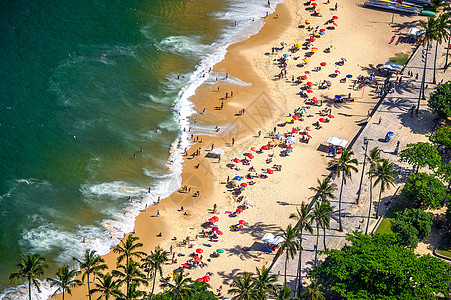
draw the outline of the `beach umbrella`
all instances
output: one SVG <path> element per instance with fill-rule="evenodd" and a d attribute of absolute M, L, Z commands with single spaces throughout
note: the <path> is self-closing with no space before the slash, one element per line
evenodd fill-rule
<path fill-rule="evenodd" d="M 312 87 L 313 85 L 313 83 L 311 82 L 307 82 L 307 86 Z"/>
<path fill-rule="evenodd" d="M 341 74 L 342 73 L 338 70 L 335 70 L 335 73 Z"/>
<path fill-rule="evenodd" d="M 200 257 L 196 256 L 192 259 L 194 259 L 194 261 L 199 262 L 201 261 Z"/>
<path fill-rule="evenodd" d="M 190 267 L 186 264 L 182 264 L 182 267 L 186 268 Z"/>
<path fill-rule="evenodd" d="M 176 275 L 172 272 L 167 275 L 171 278 L 175 276 Z"/>
<path fill-rule="evenodd" d="M 293 149 L 288 149 L 285 151 L 289 153 L 293 152 Z M 271 172 L 270 174 L 272 174 Z M 271 171 L 272 171 L 272 170 L 271 169 Z"/>
<path fill-rule="evenodd" d="M 211 218 L 207 220 L 210 221 L 208 222 L 214 223 L 213 219 Z"/>
<path fill-rule="evenodd" d="M 271 148 L 269 146 L 265 145 L 261 147 L 263 150 L 268 150 Z"/>
<path fill-rule="evenodd" d="M 276 139 L 280 139 L 281 137 L 281 136 L 278 132 L 276 135 Z"/>
<path fill-rule="evenodd" d="M 311 72 L 307 70 L 308 71 L 303 72 L 306 74 L 307 74 L 307 75 L 311 73 Z"/>
<path fill-rule="evenodd" d="M 223 232 L 219 230 L 215 232 L 217 233 L 215 234 L 222 235 L 223 235 Z"/>
<path fill-rule="evenodd" d="M 239 224 L 243 224 L 242 225 L 246 224 L 246 221 L 242 220 L 239 220 Z"/>
<path fill-rule="evenodd" d="M 310 62 L 310 59 L 306 58 L 304 60 L 305 64 L 306 63 Z"/>
<path fill-rule="evenodd" d="M 306 136 L 311 139 L 312 139 L 312 136 L 308 134 Z"/>
<path fill-rule="evenodd" d="M 290 123 L 291 123 L 292 119 L 290 118 L 285 118 L 285 122 Z"/>
<path fill-rule="evenodd" d="M 240 213 L 243 212 L 243 209 L 239 208 L 238 209 L 237 207 L 236 212 Z"/>
<path fill-rule="evenodd" d="M 211 229 L 214 231 L 216 231 L 220 229 L 216 226 Z"/>
<path fill-rule="evenodd" d="M 249 200 L 247 200 L 243 202 L 245 205 L 250 205 L 251 203 L 251 201 Z"/>
<path fill-rule="evenodd" d="M 319 51 L 318 50 L 317 48 L 313 48 L 312 47 L 311 52 L 315 53 Z"/>
<path fill-rule="evenodd" d="M 394 132 L 390 131 L 386 134 L 389 136 L 394 136 Z"/>
<path fill-rule="evenodd" d="M 294 139 L 296 138 L 291 136 L 287 138 L 287 142 L 290 143 L 294 143 L 296 139 Z"/>
<path fill-rule="evenodd" d="M 252 151 L 256 151 L 258 149 L 255 147 L 251 147 L 250 150 Z"/>
<path fill-rule="evenodd" d="M 318 31 L 323 32 L 327 31 L 325 30 L 327 29 L 321 29 Z"/>
<path fill-rule="evenodd" d="M 295 115 L 291 118 L 294 120 L 298 120 L 300 118 L 296 115 Z"/>
<path fill-rule="evenodd" d="M 352 76 L 353 75 L 349 74 L 345 76 L 348 78 L 352 78 Z"/>
<path fill-rule="evenodd" d="M 312 22 L 310 20 L 306 20 L 305 22 L 306 24 L 310 24 Z"/>
<path fill-rule="evenodd" d="M 273 147 L 275 145 L 274 141 L 269 141 L 268 144 L 268 146 Z"/>
<path fill-rule="evenodd" d="M 341 60 L 343 61 L 347 61 L 347 59 L 342 57 Z"/>
<path fill-rule="evenodd" d="M 324 123 L 325 121 L 326 123 L 326 119 L 324 118 L 319 118 L 319 121 Z"/>
<path fill-rule="evenodd" d="M 241 185 L 239 186 L 246 187 L 247 187 L 247 183 L 241 183 Z"/>
<path fill-rule="evenodd" d="M 202 278 L 198 278 L 197 281 L 199 282 L 203 282 L 205 280 Z"/>
<path fill-rule="evenodd" d="M 326 33 L 324 32 L 319 32 L 319 35 L 324 35 Z"/>
<path fill-rule="evenodd" d="M 317 3 L 312 3 L 311 5 L 314 7 L 318 6 L 317 5 Z"/>
<path fill-rule="evenodd" d="M 313 35 L 317 37 L 321 36 L 320 35 L 319 33 L 314 33 Z"/>
<path fill-rule="evenodd" d="M 333 24 L 334 26 L 338 26 L 337 23 L 334 22 Z"/>
<path fill-rule="evenodd" d="M 224 253 L 224 250 L 222 249 L 217 249 L 216 252 L 220 253 Z"/>
<path fill-rule="evenodd" d="M 291 146 L 287 146 L 286 149 L 293 149 L 293 147 Z"/>
<path fill-rule="evenodd" d="M 296 44 L 297 49 L 298 48 L 301 48 L 302 46 L 302 44 L 298 44 L 300 43 Z"/>
<path fill-rule="evenodd" d="M 335 95 L 335 98 L 339 99 L 343 98 L 339 95 Z"/>
<path fill-rule="evenodd" d="M 210 280 L 210 276 L 207 276 L 207 275 L 203 277 L 203 281 L 208 283 Z"/>
<path fill-rule="evenodd" d="M 306 80 L 307 78 L 307 76 L 303 75 L 301 77 L 302 80 Z"/>
<path fill-rule="evenodd" d="M 234 161 L 232 162 L 239 163 L 240 161 L 240 159 L 236 158 L 232 160 Z"/>
<path fill-rule="evenodd" d="M 203 253 L 203 250 L 199 248 L 197 250 L 196 248 L 196 253 L 201 254 L 199 253 Z"/>
<path fill-rule="evenodd" d="M 267 172 L 268 174 L 272 174 L 275 172 L 271 169 L 268 169 Z"/>
<path fill-rule="evenodd" d="M 300 113 L 302 114 L 306 114 L 306 110 L 305 109 L 301 109 Z M 315 97 L 314 96 L 314 98 L 315 98 Z"/>
<path fill-rule="evenodd" d="M 319 100 L 315 97 L 314 96 L 311 100 L 312 102 L 317 103 L 318 101 Z"/>
<path fill-rule="evenodd" d="M 332 16 L 333 21 L 334 20 L 337 20 L 338 18 L 338 16 Z"/>
<path fill-rule="evenodd" d="M 237 180 L 239 181 L 243 178 L 241 176 L 236 176 L 235 175 L 234 180 Z"/>
<path fill-rule="evenodd" d="M 311 131 L 312 128 L 309 126 L 307 126 L 306 129 L 306 131 Z"/>
<path fill-rule="evenodd" d="M 219 217 L 215 216 L 210 219 L 212 219 L 216 222 L 220 221 L 219 220 Z"/>
<path fill-rule="evenodd" d="M 332 115 L 328 115 L 329 118 L 334 118 L 334 116 Z"/>
<path fill-rule="evenodd" d="M 310 43 L 311 42 L 314 42 L 316 40 L 313 38 L 309 38 Z"/>
<path fill-rule="evenodd" d="M 283 46 L 287 45 L 287 43 L 285 42 L 281 42 L 280 45 Z"/>
<path fill-rule="evenodd" d="M 279 145 L 280 143 L 281 142 L 277 139 L 275 139 L 273 140 L 275 145 Z"/>
<path fill-rule="evenodd" d="M 321 9 L 317 9 L 318 14 L 319 13 L 322 13 L 324 11 Z"/>
<path fill-rule="evenodd" d="M 249 159 L 253 159 L 254 157 L 254 155 L 250 154 L 247 155 L 247 156 Z"/>
<path fill-rule="evenodd" d="M 321 62 L 320 65 L 322 66 L 326 66 L 328 64 L 325 62 Z"/>
<path fill-rule="evenodd" d="M 290 132 L 297 134 L 295 133 L 298 133 L 298 131 L 294 129 Z"/>
<path fill-rule="evenodd" d="M 308 88 L 307 93 L 313 93 L 313 91 L 309 89 Z"/>

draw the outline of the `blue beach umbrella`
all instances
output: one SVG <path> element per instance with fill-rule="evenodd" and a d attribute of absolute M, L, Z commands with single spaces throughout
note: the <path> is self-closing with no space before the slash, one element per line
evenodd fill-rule
<path fill-rule="evenodd" d="M 335 98 L 339 99 L 343 98 L 339 95 L 335 95 Z"/>
<path fill-rule="evenodd" d="M 353 75 L 349 74 L 345 76 L 348 78 L 352 78 L 352 76 Z"/>
<path fill-rule="evenodd" d="M 281 137 L 281 136 L 278 132 L 276 135 L 277 140 L 278 139 L 282 138 Z"/>
<path fill-rule="evenodd" d="M 286 152 L 290 153 L 293 152 L 293 149 L 286 149 Z"/>
<path fill-rule="evenodd" d="M 326 33 L 324 32 L 319 32 L 320 35 L 324 35 Z"/>
<path fill-rule="evenodd" d="M 390 131 L 386 134 L 389 136 L 394 136 L 394 132 Z"/>
<path fill-rule="evenodd" d="M 284 42 L 279 43 L 282 45 L 280 46 L 283 46 L 288 45 L 286 44 L 288 43 Z"/>
<path fill-rule="evenodd" d="M 237 180 L 239 181 L 243 178 L 241 176 L 236 176 L 235 175 L 234 180 Z"/>

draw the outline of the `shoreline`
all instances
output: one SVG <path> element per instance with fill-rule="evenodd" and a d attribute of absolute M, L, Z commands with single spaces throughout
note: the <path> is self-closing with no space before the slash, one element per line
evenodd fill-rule
<path fill-rule="evenodd" d="M 300 2 L 293 0 L 285 0 L 267 20 L 261 31 L 247 40 L 229 46 L 225 59 L 216 65 L 212 71 L 228 73 L 246 82 L 252 82 L 252 87 L 244 87 L 224 85 L 220 82 L 220 92 L 213 92 L 218 85 L 202 85 L 190 99 L 199 111 L 206 106 L 208 114 L 192 116 L 197 119 L 213 126 L 216 121 L 219 125 L 233 123 L 235 127 L 223 137 L 213 137 L 201 136 L 203 143 L 194 143 L 188 153 L 192 153 L 196 147 L 202 147 L 201 157 L 197 156 L 193 159 L 185 158 L 183 165 L 182 186 L 186 185 L 200 191 L 200 197 L 192 197 L 193 191 L 189 194 L 176 192 L 156 205 L 150 207 L 136 218 L 135 227 L 136 234 L 144 244 L 143 251 L 149 253 L 157 244 L 168 250 L 170 244 L 177 245 L 171 238 L 176 235 L 178 242 L 188 236 L 192 238 L 199 233 L 199 225 L 212 214 L 208 211 L 216 202 L 220 212 L 230 209 L 237 205 L 229 195 L 224 185 L 227 176 L 233 176 L 232 172 L 225 166 L 225 162 L 242 153 L 249 152 L 250 146 L 259 146 L 264 141 L 264 137 L 275 125 L 275 120 L 301 104 L 298 96 L 293 97 L 298 86 L 285 87 L 286 81 L 275 81 L 270 78 L 276 74 L 277 67 L 270 63 L 275 57 L 262 55 L 285 39 L 289 45 L 307 35 L 302 31 L 292 28 L 303 19 L 299 12 L 302 7 Z M 273 211 L 274 199 L 267 199 L 269 194 L 288 205 L 299 205 L 299 199 L 293 199 L 293 195 L 302 195 L 305 199 L 311 195 L 307 188 L 314 185 L 317 179 L 328 173 L 322 166 L 326 165 L 329 158 L 316 150 L 332 131 L 325 127 L 323 131 L 315 132 L 314 138 L 308 146 L 301 145 L 302 151 L 296 152 L 289 159 L 292 165 L 284 166 L 283 173 L 291 180 L 284 180 L 277 174 L 259 190 L 253 190 L 251 186 L 245 198 L 260 199 L 250 209 L 252 216 L 245 212 L 243 216 L 250 226 L 240 233 L 228 232 L 227 228 L 229 220 L 221 213 L 219 223 L 224 234 L 219 243 L 224 246 L 234 240 L 237 245 L 246 246 L 261 235 L 262 230 L 276 232 L 278 226 L 284 226 L 289 223 L 287 216 L 293 211 L 294 207 L 286 209 L 284 204 L 279 203 Z M 239 253 L 238 248 L 227 245 L 225 249 L 237 256 L 226 262 L 213 261 L 207 269 L 215 273 L 214 269 L 222 270 L 224 278 L 243 270 L 253 271 L 255 266 L 260 266 L 272 260 L 272 254 L 262 257 L 253 251 L 250 255 Z M 354 116 L 342 120 L 333 130 L 343 132 L 344 137 L 351 136 L 359 127 L 353 122 L 358 118 L 365 117 L 365 111 L 378 101 L 370 98 L 363 89 L 362 96 L 356 103 L 358 108 L 353 107 Z M 210 149 L 212 143 L 217 147 L 224 148 L 226 152 L 219 165 L 215 159 L 205 158 L 205 148 Z M 234 93 L 233 98 L 225 99 L 224 110 L 217 111 L 213 108 L 218 105 L 226 92 L 233 89 Z M 104 258 L 110 268 L 114 268 L 117 255 L 110 251 Z M 73 296 L 69 299 L 85 296 L 87 287 L 74 288 Z M 295 162 L 306 166 L 309 174 L 300 174 Z M 214 277 L 211 283 L 214 288 L 227 283 Z M 234 116 L 241 108 L 246 108 L 246 113 L 241 116 Z M 181 205 L 187 212 L 187 216 L 177 211 Z M 236 138 L 236 144 L 230 148 L 231 137 Z M 176 248 L 177 252 L 190 252 L 185 248 Z M 260 224 L 258 218 L 268 220 L 267 224 Z M 335 111 L 348 108 L 330 106 Z M 254 136 L 260 129 L 263 133 L 261 137 Z M 232 264 L 240 264 L 240 268 L 236 271 Z M 161 217 L 156 217 L 156 210 L 160 210 Z M 319 40 L 320 47 L 324 48 L 323 41 Z M 159 232 L 163 234 L 162 238 L 156 237 Z M 296 182 L 302 182 L 302 186 L 297 186 Z M 328 95 L 320 94 L 327 100 Z M 172 270 L 176 265 L 168 265 Z M 260 92 L 255 99 L 256 90 Z M 275 195 L 273 190 L 280 190 Z M 252 231 L 259 232 L 256 236 Z"/>

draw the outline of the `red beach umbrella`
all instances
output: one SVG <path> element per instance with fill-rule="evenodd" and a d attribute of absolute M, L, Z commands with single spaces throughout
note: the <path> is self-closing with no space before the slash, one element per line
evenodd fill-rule
<path fill-rule="evenodd" d="M 325 62 L 321 62 L 320 65 L 322 66 L 326 66 L 328 64 Z"/>
<path fill-rule="evenodd" d="M 202 278 L 198 278 L 197 281 L 200 282 L 204 282 L 204 279 Z"/>
<path fill-rule="evenodd" d="M 182 267 L 186 268 L 190 267 L 186 264 L 182 264 Z"/>
<path fill-rule="evenodd" d="M 214 215 L 211 219 L 215 222 L 218 222 L 219 221 L 219 217 L 215 216 Z"/>
<path fill-rule="evenodd" d="M 318 31 L 323 32 L 327 31 L 325 30 L 327 29 L 321 29 Z"/>
<path fill-rule="evenodd" d="M 313 91 L 309 89 L 308 88 L 307 93 L 313 93 Z"/>
<path fill-rule="evenodd" d="M 196 256 L 192 259 L 194 259 L 194 261 L 199 262 L 201 261 L 200 257 Z"/>
<path fill-rule="evenodd" d="M 316 40 L 313 38 L 309 38 L 310 43 L 311 42 L 314 42 Z"/>
<path fill-rule="evenodd" d="M 265 150 L 269 150 L 271 148 L 269 146 L 265 145 L 261 147 L 263 148 L 261 149 Z"/>
<path fill-rule="evenodd" d="M 252 151 L 256 151 L 258 149 L 255 147 L 251 147 L 250 150 Z"/>
<path fill-rule="evenodd" d="M 239 208 L 235 210 L 237 211 L 236 212 L 240 213 L 243 212 L 243 209 Z"/>
<path fill-rule="evenodd" d="M 298 131 L 294 129 L 293 128 L 292 133 L 296 133 L 294 134 L 298 133 Z"/>
<path fill-rule="evenodd" d="M 247 183 L 241 183 L 240 186 L 245 187 L 247 187 Z"/>
<path fill-rule="evenodd" d="M 329 118 L 334 118 L 334 116 L 332 115 L 328 115 Z"/>
<path fill-rule="evenodd" d="M 325 121 L 326 123 L 326 119 L 324 118 L 319 118 L 319 121 L 324 123 Z"/>
<path fill-rule="evenodd" d="M 253 159 L 254 157 L 254 155 L 250 154 L 247 155 L 247 156 L 249 159 Z"/>
<path fill-rule="evenodd" d="M 342 73 L 338 70 L 335 70 L 335 73 L 341 74 Z"/>
<path fill-rule="evenodd" d="M 203 253 L 203 250 L 199 248 L 197 250 L 196 248 L 196 253 L 200 254 Z"/>
<path fill-rule="evenodd" d="M 243 220 L 239 220 L 239 224 L 245 225 L 246 223 L 247 222 Z"/>
<path fill-rule="evenodd" d="M 302 76 L 301 77 L 302 80 L 306 80 L 307 78 L 308 77 L 304 75 Z"/>
<path fill-rule="evenodd" d="M 307 82 L 307 86 L 311 87 L 312 85 L 313 87 L 313 83 L 311 82 Z"/>
<path fill-rule="evenodd" d="M 271 169 L 268 169 L 267 172 L 268 174 L 272 174 L 275 172 Z"/>
<path fill-rule="evenodd" d="M 311 72 L 307 70 L 308 71 L 303 72 L 306 74 L 310 74 Z"/>
<path fill-rule="evenodd" d="M 223 232 L 219 230 L 215 232 L 219 235 L 223 235 Z"/>
<path fill-rule="evenodd" d="M 204 282 L 209 282 L 210 281 L 210 277 L 208 276 L 204 276 L 203 279 Z"/>
<path fill-rule="evenodd" d="M 306 136 L 311 139 L 312 139 L 312 136 L 308 134 Z"/>
<path fill-rule="evenodd" d="M 311 100 L 313 101 L 311 102 L 317 103 L 318 101 L 319 100 L 315 97 L 314 96 Z"/>
<path fill-rule="evenodd" d="M 298 120 L 300 118 L 296 115 L 295 115 L 291 118 L 294 120 Z"/>
<path fill-rule="evenodd" d="M 338 26 L 337 23 L 334 22 L 333 24 L 334 26 Z"/>
<path fill-rule="evenodd" d="M 337 20 L 338 18 L 338 16 L 333 16 L 332 18 L 333 20 Z"/>
<path fill-rule="evenodd" d="M 293 149 L 293 147 L 291 146 L 287 146 L 286 149 Z"/>
<path fill-rule="evenodd" d="M 239 163 L 240 161 L 240 159 L 236 158 L 232 160 L 236 163 Z"/>
<path fill-rule="evenodd" d="M 312 3 L 311 5 L 314 7 L 318 6 L 317 5 L 317 3 Z"/>
<path fill-rule="evenodd" d="M 311 131 L 313 129 L 309 126 L 307 126 L 306 129 L 306 131 Z"/>

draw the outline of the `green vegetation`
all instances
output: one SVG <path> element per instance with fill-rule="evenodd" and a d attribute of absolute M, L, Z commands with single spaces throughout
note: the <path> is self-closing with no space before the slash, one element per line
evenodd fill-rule
<path fill-rule="evenodd" d="M 447 285 L 451 279 L 451 266 L 439 259 L 429 255 L 417 256 L 412 249 L 406 248 L 398 244 L 396 238 L 392 235 L 383 235 L 369 236 L 356 232 L 348 236 L 347 240 L 352 243 L 339 250 L 329 250 L 324 253 L 328 255 L 322 264 L 311 271 L 311 275 L 327 288 L 338 293 L 343 298 L 352 300 L 379 299 L 434 299 L 439 292 L 448 299 L 451 295 Z"/>
<path fill-rule="evenodd" d="M 436 169 L 441 163 L 441 158 L 437 150 L 433 145 L 429 143 L 420 142 L 415 144 L 408 144 L 406 148 L 399 153 L 401 163 L 402 162 L 406 162 L 413 166 L 415 172 L 418 173 L 419 169 L 427 166 L 432 170 Z"/>
<path fill-rule="evenodd" d="M 430 139 L 433 142 L 448 148 L 451 147 L 451 126 L 440 126 L 438 129 L 431 134 Z"/>
<path fill-rule="evenodd" d="M 451 260 L 451 236 L 450 232 L 448 232 L 443 239 L 441 244 L 439 248 L 437 249 L 437 253 L 450 258 Z"/>
<path fill-rule="evenodd" d="M 433 215 L 424 211 L 420 209 L 407 209 L 401 213 L 397 213 L 395 220 L 392 220 L 391 229 L 394 233 L 397 240 L 400 245 L 406 246 L 414 249 L 417 245 L 419 240 L 424 240 L 430 233 L 433 220 Z"/>
<path fill-rule="evenodd" d="M 446 119 L 451 116 L 451 82 L 448 81 L 444 84 L 440 85 L 431 95 L 428 101 L 428 106 L 441 118 Z"/>
<path fill-rule="evenodd" d="M 444 205 L 446 193 L 446 188 L 440 180 L 433 176 L 425 173 L 417 173 L 410 176 L 403 189 L 401 193 L 404 198 L 408 199 L 417 205 L 426 208 L 430 208 L 434 209 L 442 207 Z"/>
<path fill-rule="evenodd" d="M 399 52 L 401 53 L 396 53 L 395 56 L 390 58 L 389 61 L 393 63 L 395 63 L 401 65 L 405 65 L 407 62 L 409 58 L 409 54 L 407 53 Z"/>

